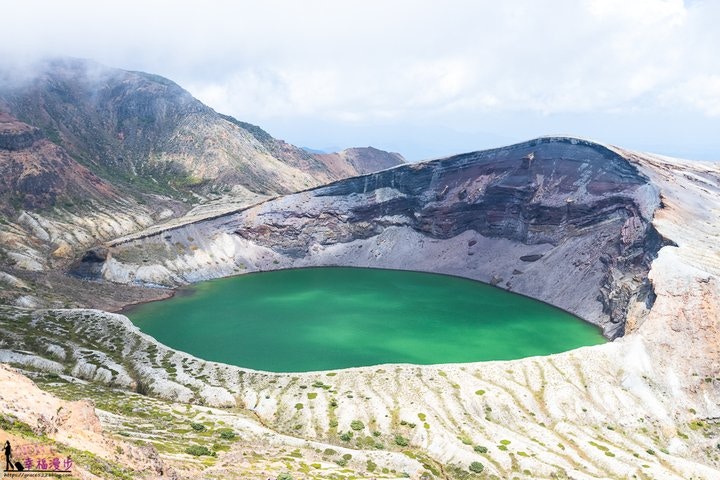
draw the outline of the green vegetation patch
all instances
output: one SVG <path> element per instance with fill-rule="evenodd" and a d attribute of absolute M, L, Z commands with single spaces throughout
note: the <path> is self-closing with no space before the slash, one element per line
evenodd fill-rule
<path fill-rule="evenodd" d="M 351 429 L 355 431 L 359 431 L 364 429 L 365 427 L 364 423 L 362 421 L 358 420 L 353 420 L 350 425 Z"/>
<path fill-rule="evenodd" d="M 193 456 L 215 456 L 214 452 L 210 451 L 206 446 L 198 445 L 190 445 L 185 449 L 185 453 L 189 454 Z"/>
<path fill-rule="evenodd" d="M 480 473 L 484 470 L 484 466 L 481 462 L 474 461 L 469 466 L 469 470 L 475 473 Z"/>

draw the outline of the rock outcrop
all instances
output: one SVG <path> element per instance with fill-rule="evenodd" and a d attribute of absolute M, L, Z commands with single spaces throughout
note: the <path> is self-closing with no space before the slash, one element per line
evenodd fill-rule
<path fill-rule="evenodd" d="M 41 132 L 36 128 L 30 126 L 19 121 L 7 113 L 0 111 L 0 150 L 14 151 L 28 148 L 41 138 Z"/>

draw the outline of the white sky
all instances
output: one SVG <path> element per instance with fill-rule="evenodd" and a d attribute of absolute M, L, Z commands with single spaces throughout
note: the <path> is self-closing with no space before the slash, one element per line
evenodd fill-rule
<path fill-rule="evenodd" d="M 0 19 L 0 62 L 23 61 L 50 54 L 90 58 L 111 66 L 160 74 L 171 78 L 218 111 L 260 125 L 272 134 L 298 145 L 324 149 L 370 145 L 395 150 L 414 160 L 496 146 L 545 134 L 577 134 L 628 147 L 693 158 L 720 159 L 720 0 L 443 0 L 196 1 L 5 1 Z"/>

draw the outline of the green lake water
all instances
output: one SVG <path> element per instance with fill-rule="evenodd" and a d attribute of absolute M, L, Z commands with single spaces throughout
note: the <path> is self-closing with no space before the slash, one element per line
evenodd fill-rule
<path fill-rule="evenodd" d="M 309 268 L 249 274 L 201 283 L 180 291 L 173 299 L 143 304 L 132 308 L 125 313 L 141 330 L 167 345 L 205 359 L 261 370 L 277 372 L 299 372 L 393 363 L 426 364 L 514 359 L 537 355 L 545 355 L 606 342 L 598 329 L 566 312 L 541 302 L 475 281 L 442 275 L 403 271 L 354 268 Z"/>

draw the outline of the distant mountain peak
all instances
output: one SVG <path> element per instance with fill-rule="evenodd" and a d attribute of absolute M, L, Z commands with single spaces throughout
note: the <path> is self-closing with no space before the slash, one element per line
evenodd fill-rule
<path fill-rule="evenodd" d="M 347 148 L 339 152 L 324 154 L 316 154 L 315 156 L 335 170 L 340 171 L 354 171 L 360 175 L 382 170 L 406 163 L 407 163 L 403 156 L 398 153 L 384 151 L 371 146 L 366 147 L 355 147 Z"/>
<path fill-rule="evenodd" d="M 384 162 L 367 163 L 356 151 L 341 167 L 272 136 L 259 127 L 216 112 L 171 80 L 148 73 L 111 68 L 90 60 L 74 58 L 49 58 L 29 68 L 24 81 L 0 82 L 0 107 L 55 144 L 61 147 L 74 159 L 108 182 L 133 195 L 156 194 L 186 200 L 220 195 L 237 189 L 263 195 L 276 195 L 306 189 L 346 177 L 367 173 L 373 163 L 385 168 Z M 377 151 L 371 157 L 381 157 Z"/>

